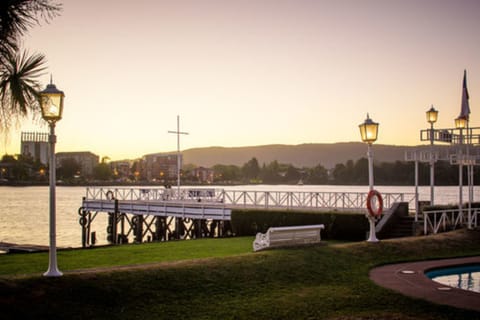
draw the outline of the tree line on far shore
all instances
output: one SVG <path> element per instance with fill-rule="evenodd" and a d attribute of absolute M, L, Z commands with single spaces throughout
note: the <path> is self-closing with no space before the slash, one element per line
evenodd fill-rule
<path fill-rule="evenodd" d="M 320 185 L 325 184 L 348 185 L 368 185 L 368 161 L 365 157 L 355 161 L 351 160 L 337 164 L 329 170 L 320 164 L 314 167 L 296 167 L 291 164 L 286 164 L 276 161 L 260 164 L 255 156 L 241 166 L 217 164 L 210 169 L 212 173 L 208 181 L 202 180 L 192 173 L 197 166 L 191 164 L 183 166 L 182 173 L 182 184 L 301 184 Z M 44 183 L 48 182 L 48 167 L 28 157 L 20 156 L 16 157 L 5 155 L 0 162 L 0 178 L 12 183 L 21 182 L 27 182 Z M 415 166 L 413 162 L 397 161 L 374 163 L 374 180 L 376 185 L 415 185 Z M 80 165 L 72 159 L 69 161 L 64 161 L 57 170 L 57 178 L 67 183 L 75 183 L 82 184 L 96 182 L 115 183 L 120 181 L 109 164 L 103 161 L 95 167 L 91 176 L 87 177 L 79 175 Z M 435 185 L 459 185 L 459 167 L 444 161 L 437 161 L 435 165 Z M 121 180 L 122 183 L 141 183 L 176 184 L 176 177 L 170 177 L 160 181 L 148 181 L 141 175 L 134 174 L 138 168 L 138 163 L 134 163 L 128 176 Z M 430 185 L 430 163 L 419 163 L 418 174 L 419 185 Z M 480 170 L 476 169 L 474 173 L 474 181 L 480 181 Z M 463 167 L 463 182 L 467 184 L 467 168 Z"/>
<path fill-rule="evenodd" d="M 217 182 L 224 183 L 235 181 L 242 183 L 287 184 L 295 184 L 299 183 L 315 185 L 324 184 L 351 185 L 368 185 L 368 158 L 361 158 L 355 161 L 351 160 L 336 164 L 334 168 L 328 169 L 320 164 L 310 168 L 298 168 L 290 164 L 282 164 L 276 161 L 260 165 L 255 157 L 240 167 L 232 165 L 217 165 L 213 167 Z M 375 184 L 384 185 L 415 185 L 415 163 L 403 161 L 388 162 L 374 163 L 374 176 Z M 437 161 L 434 167 L 435 185 L 459 185 L 459 167 L 446 161 Z M 418 185 L 430 185 L 430 163 L 418 163 Z M 480 181 L 480 170 L 474 170 L 474 181 Z M 467 168 L 463 167 L 463 179 L 465 185 L 467 181 Z"/>

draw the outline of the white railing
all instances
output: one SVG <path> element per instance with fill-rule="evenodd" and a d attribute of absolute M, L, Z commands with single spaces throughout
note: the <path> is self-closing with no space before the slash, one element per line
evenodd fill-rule
<path fill-rule="evenodd" d="M 344 210 L 363 210 L 366 206 L 367 193 L 355 192 L 324 192 L 302 191 L 244 191 L 207 188 L 174 188 L 170 189 L 160 188 L 108 188 L 88 187 L 86 193 L 86 200 L 109 200 L 113 199 L 133 201 L 137 200 L 150 201 L 159 201 L 206 202 L 221 203 L 230 207 L 273 209 L 308 209 L 323 210 L 327 209 Z M 415 208 L 415 195 L 411 193 L 382 193 L 384 208 L 388 209 L 396 202 L 408 202 L 410 208 Z"/>
<path fill-rule="evenodd" d="M 424 221 L 424 234 L 426 235 L 430 233 L 436 234 L 440 231 L 452 230 L 466 226 L 470 228 L 474 228 L 478 226 L 478 217 L 480 214 L 480 208 L 470 208 L 472 209 L 464 208 L 460 210 L 456 208 L 454 209 L 437 210 L 427 211 L 423 211 Z"/>
<path fill-rule="evenodd" d="M 156 200 L 166 200 L 164 199 L 168 194 L 167 189 L 141 188 L 108 188 L 88 187 L 86 190 L 86 200 L 110 200 L 114 199 L 123 200 L 132 200 L 130 201 L 139 200 L 153 201 Z"/>
<path fill-rule="evenodd" d="M 307 209 L 320 209 L 355 210 L 364 209 L 366 206 L 367 193 L 347 192 L 296 192 L 274 191 L 236 191 L 222 190 L 221 198 L 226 204 L 230 204 L 234 206 L 248 208 L 258 208 L 273 209 L 277 208 L 290 209 L 296 208 Z M 390 208 L 394 202 L 408 202 L 413 205 L 415 200 L 414 194 L 394 193 L 382 194 L 385 208 Z"/>

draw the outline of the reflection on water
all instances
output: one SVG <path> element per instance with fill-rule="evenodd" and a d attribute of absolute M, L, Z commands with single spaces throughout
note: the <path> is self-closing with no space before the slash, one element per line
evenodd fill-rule
<path fill-rule="evenodd" d="M 0 194 L 1 211 L 0 218 L 0 241 L 24 244 L 49 245 L 49 187 L 0 187 Z M 81 230 L 78 220 L 79 217 L 77 212 L 85 192 L 85 187 L 57 187 L 56 192 L 56 219 L 57 245 L 60 247 L 78 247 L 81 243 Z"/>
<path fill-rule="evenodd" d="M 48 186 L 36 187 L 11 187 L 1 186 L 0 191 L 0 242 L 9 242 L 21 244 L 49 245 L 49 190 Z M 57 246 L 62 247 L 81 247 L 81 228 L 78 221 L 79 219 L 78 210 L 81 205 L 82 198 L 86 192 L 86 187 L 57 187 L 56 192 Z M 215 186 L 216 189 L 239 190 L 278 191 L 307 191 L 330 192 L 368 192 L 368 186 L 349 186 L 271 185 L 246 185 L 244 186 Z M 436 187 L 435 192 L 436 203 L 441 204 L 454 203 L 458 201 L 459 187 Z M 93 229 L 97 234 L 97 244 L 106 244 L 106 233 L 107 215 L 98 215 L 94 222 Z M 396 192 L 413 193 L 415 187 L 377 186 L 378 190 L 383 193 Z M 428 186 L 419 188 L 420 200 L 428 200 L 430 190 Z M 463 192 L 465 199 L 468 192 L 466 187 Z M 479 195 L 476 187 L 475 192 L 475 200 Z"/>
<path fill-rule="evenodd" d="M 432 272 L 426 273 L 430 278 L 436 282 L 440 283 L 447 286 L 476 292 L 480 292 L 480 265 L 474 265 L 472 266 L 468 266 L 454 267 L 436 270 Z"/>

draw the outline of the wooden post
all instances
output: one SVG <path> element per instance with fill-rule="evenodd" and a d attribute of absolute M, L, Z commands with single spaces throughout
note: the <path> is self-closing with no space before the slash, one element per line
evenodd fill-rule
<path fill-rule="evenodd" d="M 143 234 L 143 217 L 142 215 L 138 215 L 134 218 L 136 218 L 136 222 L 134 231 L 135 233 L 135 242 L 140 243 L 142 242 Z"/>

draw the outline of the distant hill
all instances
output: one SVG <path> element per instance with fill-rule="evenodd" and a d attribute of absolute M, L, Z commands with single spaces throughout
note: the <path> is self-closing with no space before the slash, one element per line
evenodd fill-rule
<path fill-rule="evenodd" d="M 217 147 L 195 148 L 182 151 L 185 164 L 194 164 L 198 166 L 210 167 L 216 164 L 233 165 L 241 166 L 255 156 L 261 165 L 276 160 L 281 163 L 285 163 L 292 164 L 297 167 L 312 167 L 320 164 L 327 168 L 332 168 L 338 163 L 344 163 L 349 160 L 355 161 L 366 156 L 367 146 L 361 142 L 348 142 L 346 143 L 318 144 L 282 145 L 269 145 L 245 147 Z M 375 144 L 373 147 L 374 161 L 379 162 L 393 162 L 398 160 L 403 161 L 405 157 L 405 151 L 418 148 L 414 146 L 400 146 Z"/>

